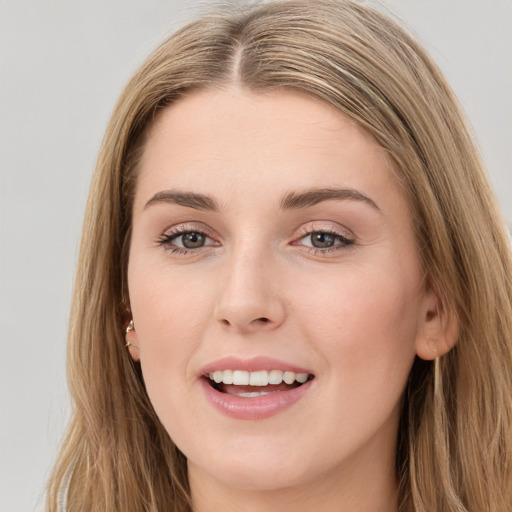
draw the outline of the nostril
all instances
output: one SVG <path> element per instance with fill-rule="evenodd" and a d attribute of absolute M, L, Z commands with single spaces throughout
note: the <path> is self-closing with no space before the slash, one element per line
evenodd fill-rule
<path fill-rule="evenodd" d="M 232 318 L 219 318 L 218 320 L 220 324 L 223 328 L 228 329 L 234 328 L 235 330 L 239 330 L 243 331 L 247 329 L 249 331 L 260 328 L 267 328 L 267 324 L 269 326 L 274 325 L 274 321 L 268 317 L 254 317 L 251 319 L 243 318 L 239 318 L 235 316 Z"/>

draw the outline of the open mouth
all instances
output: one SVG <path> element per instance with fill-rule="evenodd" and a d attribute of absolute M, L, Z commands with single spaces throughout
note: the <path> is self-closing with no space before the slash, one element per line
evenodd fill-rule
<path fill-rule="evenodd" d="M 304 373 L 296 373 L 292 371 L 272 370 L 261 370 L 252 372 L 241 370 L 229 370 L 215 371 L 204 375 L 204 378 L 212 388 L 219 392 L 245 398 L 252 398 L 280 392 L 289 391 L 297 388 L 314 378 L 314 374 Z"/>

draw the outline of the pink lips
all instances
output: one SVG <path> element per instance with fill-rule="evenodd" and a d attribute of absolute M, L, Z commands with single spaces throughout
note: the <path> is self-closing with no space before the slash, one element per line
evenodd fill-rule
<path fill-rule="evenodd" d="M 244 370 L 249 372 L 263 370 L 274 370 L 291 371 L 297 373 L 313 373 L 309 370 L 274 359 L 265 357 L 260 357 L 244 360 L 233 357 L 228 357 L 211 363 L 202 369 L 199 380 L 208 401 L 221 413 L 235 419 L 254 420 L 268 418 L 285 410 L 301 399 L 312 388 L 313 380 L 308 381 L 298 387 L 285 391 L 275 392 L 255 397 L 242 397 L 221 392 L 212 387 L 209 381 L 205 376 L 217 370 Z"/>

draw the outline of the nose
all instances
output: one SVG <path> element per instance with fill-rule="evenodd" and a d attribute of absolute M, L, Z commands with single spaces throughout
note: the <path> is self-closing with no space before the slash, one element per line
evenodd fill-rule
<path fill-rule="evenodd" d="M 261 255 L 249 254 L 240 250 L 239 254 L 233 256 L 226 266 L 226 271 L 221 278 L 219 298 L 214 311 L 215 320 L 219 322 L 224 329 L 241 334 L 248 334 L 261 331 L 270 331 L 277 328 L 283 323 L 285 316 L 285 306 L 281 293 L 277 270 L 269 257 L 264 259 Z"/>

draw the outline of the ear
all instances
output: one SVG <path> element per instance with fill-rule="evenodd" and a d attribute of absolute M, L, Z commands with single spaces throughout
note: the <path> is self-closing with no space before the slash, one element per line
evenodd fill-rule
<path fill-rule="evenodd" d="M 441 299 L 431 290 L 427 290 L 423 299 L 420 314 L 418 330 L 415 346 L 417 356 L 424 360 L 432 360 L 449 352 L 456 343 L 458 334 L 458 322 L 454 313 L 448 310 Z"/>
<path fill-rule="evenodd" d="M 137 334 L 135 328 L 133 320 L 130 320 L 126 328 L 126 333 L 125 337 L 126 343 L 126 347 L 127 347 L 131 357 L 134 362 L 139 362 L 140 358 L 140 352 Z"/>

